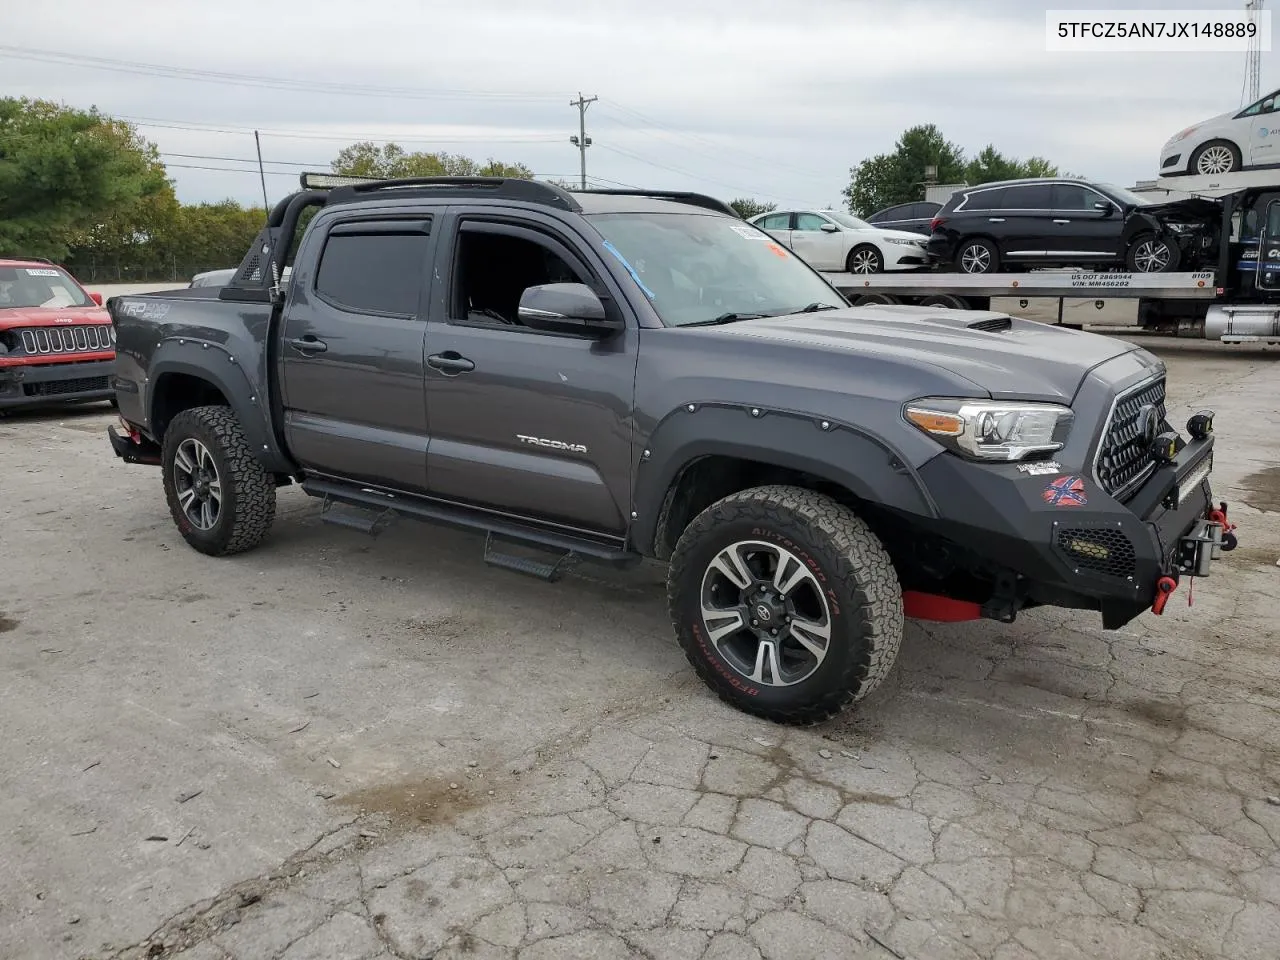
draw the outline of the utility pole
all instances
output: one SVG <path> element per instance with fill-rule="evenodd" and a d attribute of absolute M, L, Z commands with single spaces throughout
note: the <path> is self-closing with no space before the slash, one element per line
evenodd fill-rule
<path fill-rule="evenodd" d="M 260 177 L 264 202 L 264 211 L 269 217 L 270 211 L 270 206 L 267 197 L 267 193 L 260 141 L 259 133 L 256 129 L 254 133 Z"/>
<path fill-rule="evenodd" d="M 570 142 L 578 147 L 580 155 L 580 186 L 582 190 L 586 190 L 586 148 L 590 146 L 592 142 L 591 138 L 587 137 L 585 129 L 585 113 L 588 106 L 599 99 L 596 95 L 586 99 L 579 91 L 578 100 L 570 101 L 570 105 L 577 107 L 579 111 L 580 127 L 579 135 L 569 137 Z"/>
<path fill-rule="evenodd" d="M 1261 31 L 1258 25 L 1258 15 L 1266 0 L 1246 0 L 1245 7 L 1251 24 L 1255 27 L 1254 36 L 1247 42 L 1245 75 L 1242 93 L 1241 106 L 1255 101 L 1260 97 L 1261 64 L 1261 48 L 1260 41 Z"/>

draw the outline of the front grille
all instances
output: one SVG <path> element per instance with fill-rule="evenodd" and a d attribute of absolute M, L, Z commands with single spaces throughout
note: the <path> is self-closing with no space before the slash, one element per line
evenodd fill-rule
<path fill-rule="evenodd" d="M 1140 421 L 1142 408 L 1149 404 L 1155 408 L 1159 430 L 1164 429 L 1166 411 L 1164 378 L 1160 377 L 1131 390 L 1117 399 L 1100 444 L 1095 462 L 1096 481 L 1112 496 L 1121 496 L 1149 474 L 1155 467 L 1143 435 Z"/>
<path fill-rule="evenodd" d="M 38 327 L 16 330 L 22 350 L 26 355 L 48 355 L 83 352 L 100 352 L 114 350 L 116 337 L 113 325 L 83 325 L 59 327 Z"/>
<path fill-rule="evenodd" d="M 1136 557 L 1133 545 L 1129 538 L 1120 528 L 1113 526 L 1098 527 L 1059 528 L 1056 532 L 1054 545 L 1067 561 L 1078 571 L 1082 570 L 1109 577 L 1128 579 L 1135 575 Z"/>
<path fill-rule="evenodd" d="M 23 384 L 24 394 L 29 397 L 34 396 L 55 396 L 92 391 L 107 390 L 109 377 L 104 376 L 98 377 L 88 377 L 30 383 Z"/>

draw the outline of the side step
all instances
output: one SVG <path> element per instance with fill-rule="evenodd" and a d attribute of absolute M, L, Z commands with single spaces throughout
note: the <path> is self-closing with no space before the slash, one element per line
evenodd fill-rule
<path fill-rule="evenodd" d="M 388 508 L 378 512 L 371 510 L 342 504 L 326 496 L 322 504 L 320 517 L 323 522 L 356 530 L 375 538 L 388 527 L 395 518 L 395 511 Z"/>
<path fill-rule="evenodd" d="M 564 552 L 554 563 L 500 552 L 494 548 L 494 536 L 491 530 L 486 536 L 483 559 L 486 564 L 534 577 L 547 582 L 555 582 L 566 572 L 577 565 L 581 558 L 575 551 Z"/>

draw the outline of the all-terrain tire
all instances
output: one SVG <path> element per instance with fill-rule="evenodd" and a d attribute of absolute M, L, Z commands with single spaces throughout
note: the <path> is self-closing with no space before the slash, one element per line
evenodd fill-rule
<path fill-rule="evenodd" d="M 212 405 L 188 409 L 175 416 L 165 432 L 162 447 L 162 470 L 165 495 L 174 521 L 187 543 L 195 549 L 210 556 L 223 556 L 247 551 L 258 545 L 268 533 L 275 517 L 276 499 L 274 479 L 254 456 L 240 424 L 228 406 Z M 192 437 L 210 452 L 221 486 L 222 497 L 216 520 L 209 530 L 202 530 L 191 522 L 180 505 L 175 475 L 175 457 L 182 442 Z"/>
<path fill-rule="evenodd" d="M 902 640 L 904 621 L 900 583 L 887 552 L 863 520 L 828 496 L 796 486 L 771 485 L 741 491 L 724 498 L 702 511 L 681 534 L 671 558 L 667 585 L 668 607 L 678 639 L 696 673 L 722 700 L 746 712 L 779 723 L 799 725 L 821 722 L 871 693 L 890 673 Z M 760 541 L 783 547 L 807 567 L 821 587 L 830 613 L 831 633 L 825 657 L 810 676 L 789 686 L 753 683 L 710 640 L 702 611 L 703 579 L 710 564 L 727 546 L 744 541 Z"/>

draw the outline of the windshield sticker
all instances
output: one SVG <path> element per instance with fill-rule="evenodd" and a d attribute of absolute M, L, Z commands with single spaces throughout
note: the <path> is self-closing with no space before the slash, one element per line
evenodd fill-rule
<path fill-rule="evenodd" d="M 731 230 L 748 240 L 763 240 L 767 239 L 767 235 L 760 231 L 745 225 L 731 223 L 729 226 Z"/>
<path fill-rule="evenodd" d="M 787 251 L 776 243 L 770 242 L 765 245 L 770 251 L 780 258 L 787 259 Z"/>
<path fill-rule="evenodd" d="M 1049 483 L 1042 494 L 1043 500 L 1051 506 L 1062 507 L 1076 507 L 1086 505 L 1087 501 L 1084 482 L 1079 476 L 1060 476 Z"/>
<path fill-rule="evenodd" d="M 58 270 L 46 268 L 25 268 L 25 272 L 29 275 L 34 276 L 44 276 L 59 277 L 60 275 Z"/>
<path fill-rule="evenodd" d="M 637 272 L 615 246 L 610 241 L 605 240 L 603 244 L 604 248 L 624 267 L 639 287 L 650 300 L 655 300 L 656 296 L 643 282 Z"/>

